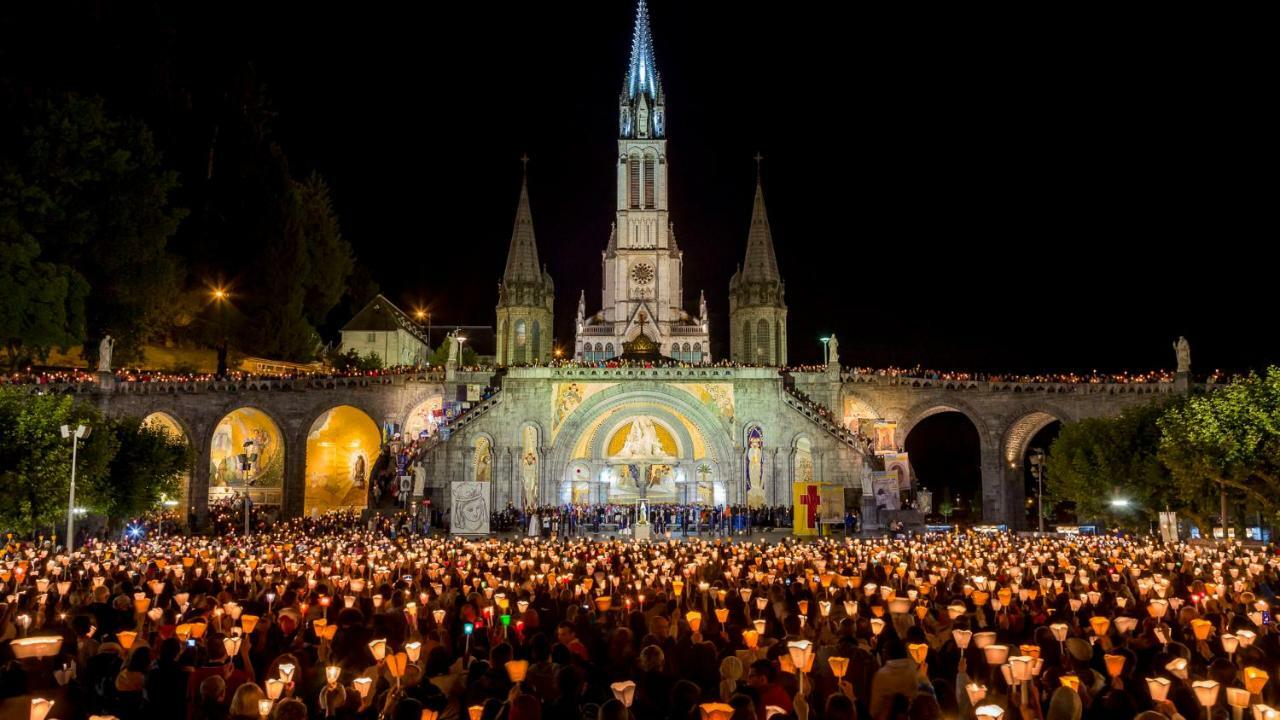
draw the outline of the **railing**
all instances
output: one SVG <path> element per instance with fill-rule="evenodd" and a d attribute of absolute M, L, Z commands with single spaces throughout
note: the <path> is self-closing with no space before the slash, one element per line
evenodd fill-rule
<path fill-rule="evenodd" d="M 28 388 L 32 393 L 73 394 L 108 392 L 118 395 L 140 395 L 288 391 L 375 387 L 422 383 L 444 383 L 444 370 L 433 368 L 413 373 L 398 373 L 393 375 L 316 377 L 308 376 L 284 379 L 272 378 L 232 380 L 166 380 L 144 381 L 112 380 L 109 390 L 97 382 L 30 384 L 15 384 L 6 386 Z"/>
<path fill-rule="evenodd" d="M 1001 393 L 1076 394 L 1167 394 L 1175 392 L 1174 383 L 1165 381 L 1149 382 L 1041 382 L 966 380 L 861 374 L 855 373 L 841 373 L 841 379 L 843 383 L 912 388 Z"/>
<path fill-rule="evenodd" d="M 859 437 L 831 419 L 831 411 L 823 405 L 803 398 L 792 388 L 784 385 L 783 399 L 791 407 L 804 415 L 836 439 L 865 456 L 869 455 L 867 447 L 861 442 Z M 822 414 L 821 410 L 827 410 L 827 415 Z"/>
<path fill-rule="evenodd" d="M 468 425 L 486 413 L 501 401 L 501 390 L 497 389 L 487 398 L 481 401 L 454 418 L 447 425 L 451 432 L 456 431 Z"/>

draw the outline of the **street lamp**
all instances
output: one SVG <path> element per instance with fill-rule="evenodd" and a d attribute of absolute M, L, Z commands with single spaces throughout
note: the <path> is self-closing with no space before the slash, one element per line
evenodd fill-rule
<path fill-rule="evenodd" d="M 1131 501 L 1126 498 L 1122 498 L 1118 497 L 1113 499 L 1109 503 L 1111 507 L 1118 509 L 1125 509 L 1130 507 Z"/>
<path fill-rule="evenodd" d="M 215 287 L 212 291 L 212 300 L 218 306 L 219 318 L 219 329 L 222 334 L 222 341 L 217 350 L 217 373 L 219 377 L 227 377 L 228 334 L 226 323 L 226 305 L 230 294 L 222 287 Z"/>
<path fill-rule="evenodd" d="M 250 533 L 250 499 L 249 492 L 251 471 L 259 456 L 254 450 L 255 442 L 251 438 L 243 443 L 243 452 L 238 455 L 239 462 L 244 479 L 244 491 L 245 495 L 244 502 L 245 532 L 246 538 Z"/>
<path fill-rule="evenodd" d="M 1039 448 L 1033 448 L 1029 457 L 1029 461 L 1036 476 L 1038 485 L 1037 496 L 1037 512 L 1039 519 L 1038 525 L 1040 533 L 1045 533 L 1043 503 L 1043 482 L 1045 453 L 1043 449 Z"/>
<path fill-rule="evenodd" d="M 74 549 L 74 529 L 76 472 L 78 441 L 85 439 L 91 434 L 91 427 L 81 424 L 77 425 L 73 431 L 69 425 L 64 424 L 60 428 L 61 434 L 64 439 L 71 438 L 73 447 L 73 453 L 71 467 L 66 539 L 66 545 L 68 552 Z"/>
<path fill-rule="evenodd" d="M 830 336 L 825 336 L 820 338 L 823 345 L 824 350 L 823 358 L 824 356 L 824 365 L 829 364 L 829 360 L 828 345 L 830 341 Z"/>

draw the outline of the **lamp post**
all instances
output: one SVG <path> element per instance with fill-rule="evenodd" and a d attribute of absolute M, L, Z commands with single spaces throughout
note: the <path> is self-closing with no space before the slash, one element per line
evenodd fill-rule
<path fill-rule="evenodd" d="M 77 425 L 73 431 L 69 425 L 64 424 L 60 428 L 61 434 L 64 439 L 71 438 L 73 450 L 71 466 L 66 538 L 66 545 L 68 552 L 74 549 L 74 524 L 75 504 L 76 472 L 78 441 L 87 438 L 91 432 L 91 427 L 81 424 Z"/>
<path fill-rule="evenodd" d="M 216 287 L 212 293 L 213 301 L 217 304 L 219 316 L 219 330 L 223 336 L 217 351 L 217 373 L 219 377 L 226 377 L 227 373 L 228 339 L 228 334 L 226 324 L 226 305 L 228 298 L 228 293 L 223 287 Z"/>
<path fill-rule="evenodd" d="M 1043 449 L 1039 448 L 1033 448 L 1029 457 L 1030 462 L 1036 475 L 1038 485 L 1037 494 L 1037 508 L 1039 532 L 1043 534 L 1045 530 L 1043 504 L 1043 480 L 1045 453 Z"/>
<path fill-rule="evenodd" d="M 823 345 L 823 357 L 824 359 L 823 364 L 825 365 L 829 364 L 829 360 L 828 345 L 830 341 L 830 336 L 825 336 L 820 338 Z"/>
<path fill-rule="evenodd" d="M 251 471 L 258 458 L 258 454 L 254 450 L 255 442 L 251 439 L 244 442 L 243 447 L 244 451 L 238 456 L 244 480 L 244 504 L 245 532 L 246 538 L 250 533 L 250 497 L 249 492 Z"/>

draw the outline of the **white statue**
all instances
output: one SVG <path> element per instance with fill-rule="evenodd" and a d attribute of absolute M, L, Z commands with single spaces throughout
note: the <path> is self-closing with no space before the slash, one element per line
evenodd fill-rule
<path fill-rule="evenodd" d="M 839 364 L 838 341 L 836 335 L 833 333 L 830 337 L 828 344 L 828 364 L 837 365 Z"/>
<path fill-rule="evenodd" d="M 666 457 L 667 455 L 657 435 L 657 431 L 652 419 L 648 417 L 640 417 L 633 420 L 628 436 L 618 456 L 622 458 L 643 458 Z"/>
<path fill-rule="evenodd" d="M 460 359 L 460 344 L 457 339 L 457 331 L 447 333 L 446 340 L 448 346 L 447 365 L 456 367 Z"/>
<path fill-rule="evenodd" d="M 1173 344 L 1177 360 L 1177 366 L 1176 371 L 1179 373 L 1190 373 L 1190 349 L 1189 344 L 1184 336 L 1180 336 L 1177 342 Z"/>
<path fill-rule="evenodd" d="M 115 341 L 108 333 L 101 341 L 99 345 L 98 372 L 107 373 L 111 373 L 111 365 L 112 353 Z"/>

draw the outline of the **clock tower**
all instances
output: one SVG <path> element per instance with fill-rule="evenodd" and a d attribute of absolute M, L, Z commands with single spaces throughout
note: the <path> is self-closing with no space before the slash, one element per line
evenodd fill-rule
<path fill-rule="evenodd" d="M 630 61 L 619 98 L 619 126 L 616 171 L 616 216 L 607 245 L 602 257 L 602 302 L 600 311 L 589 317 L 585 315 L 585 303 L 580 302 L 576 328 L 575 357 L 585 361 L 601 361 L 622 354 L 624 344 L 632 341 L 642 332 L 659 347 L 660 354 L 690 362 L 711 361 L 705 300 L 701 300 L 697 316 L 684 311 L 683 256 L 676 242 L 668 208 L 668 174 L 665 99 L 655 62 L 648 13 L 644 0 L 638 2 Z"/>

